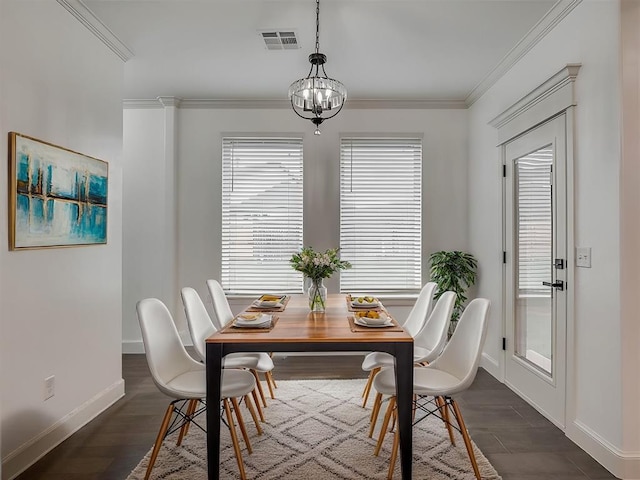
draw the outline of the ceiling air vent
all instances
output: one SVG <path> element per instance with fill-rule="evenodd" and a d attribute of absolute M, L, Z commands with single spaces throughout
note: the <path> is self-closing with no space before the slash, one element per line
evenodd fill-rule
<path fill-rule="evenodd" d="M 259 31 L 267 50 L 292 50 L 300 48 L 294 31 L 288 30 L 290 31 Z"/>

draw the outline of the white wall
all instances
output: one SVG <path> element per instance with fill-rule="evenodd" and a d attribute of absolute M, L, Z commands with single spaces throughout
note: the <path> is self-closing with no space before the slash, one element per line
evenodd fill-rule
<path fill-rule="evenodd" d="M 163 118 L 163 110 L 157 108 L 136 110 L 124 109 L 123 153 L 126 160 L 124 166 L 123 201 L 126 205 L 123 215 L 123 322 L 122 329 L 123 351 L 141 351 L 141 335 L 136 315 L 135 307 L 138 300 L 149 297 L 165 298 L 163 279 L 167 268 L 163 252 L 164 225 L 166 221 L 163 197 L 165 181 L 163 139 L 164 135 Z M 134 347 L 128 346 L 133 341 Z"/>
<path fill-rule="evenodd" d="M 0 359 L 0 405 L 2 479 L 12 477 L 122 395 L 124 390 L 121 372 L 122 134 L 122 62 L 58 3 L 48 0 L 39 1 L 1 0 L 0 8 L 0 152 L 7 152 L 7 132 L 14 131 L 41 139 L 109 162 L 108 244 L 99 246 L 8 252 L 8 210 L 4 201 L 0 210 Z M 55 375 L 55 397 L 43 402 L 43 380 L 50 375 Z M 3 199 L 7 197 L 7 165 L 0 172 Z"/>
<path fill-rule="evenodd" d="M 410 133 L 423 135 L 424 180 L 424 256 L 438 249 L 465 249 L 467 245 L 467 195 L 466 191 L 467 115 L 466 110 L 365 110 L 347 109 L 322 125 L 322 136 L 314 136 L 312 123 L 299 119 L 290 109 L 244 109 L 178 108 L 177 201 L 177 261 L 178 269 L 176 287 L 191 286 L 197 289 L 204 300 L 209 301 L 205 283 L 208 278 L 220 278 L 221 168 L 222 134 L 255 133 L 304 133 L 305 243 L 323 249 L 339 245 L 339 135 L 347 133 L 370 133 L 377 134 Z M 186 331 L 178 292 L 164 292 L 158 277 L 160 270 L 168 271 L 172 267 L 162 257 L 158 243 L 150 240 L 161 231 L 161 226 L 148 227 L 125 215 L 124 315 L 125 348 L 136 352 L 141 338 L 134 311 L 135 302 L 144 296 L 157 296 L 172 304 L 180 330 Z M 164 161 L 155 155 L 164 141 L 162 125 L 166 112 L 162 109 L 126 108 L 124 116 L 126 173 L 125 198 L 129 198 L 131 188 L 144 188 L 135 195 L 146 198 L 145 203 L 136 207 L 145 210 L 158 208 L 159 200 L 153 186 L 143 187 L 145 169 L 160 168 Z M 330 292 L 338 292 L 338 276 L 326 282 Z M 159 182 L 163 172 L 153 172 L 155 181 Z M 133 167 L 133 160 L 144 163 L 144 168 Z M 156 275 L 141 275 L 145 269 L 151 269 Z M 424 279 L 429 278 L 425 262 Z M 147 263 L 152 257 L 156 264 Z"/>
<path fill-rule="evenodd" d="M 576 83 L 577 106 L 576 111 L 574 194 L 575 214 L 575 245 L 592 247 L 592 269 L 575 268 L 575 285 L 570 285 L 575 295 L 574 341 L 568 360 L 567 435 L 620 477 L 631 463 L 638 464 L 640 447 L 636 439 L 629 441 L 623 440 L 621 353 L 621 326 L 624 322 L 620 307 L 621 236 L 620 211 L 620 87 L 619 62 L 620 6 L 618 1 L 585 0 L 470 108 L 469 177 L 475 180 L 470 183 L 470 248 L 478 257 L 485 270 L 479 286 L 479 294 L 491 298 L 494 303 L 485 354 L 492 360 L 494 374 L 500 374 L 497 362 L 503 361 L 498 340 L 502 330 L 501 303 L 502 272 L 499 257 L 501 241 L 501 184 L 497 132 L 487 123 L 568 63 L 582 63 Z M 634 412 L 623 420 L 638 428 L 638 411 L 636 402 Z M 627 377 L 623 381 L 637 391 L 638 379 Z M 640 283 L 636 280 L 629 288 L 637 294 Z M 624 478 L 638 478 L 640 470 Z"/>

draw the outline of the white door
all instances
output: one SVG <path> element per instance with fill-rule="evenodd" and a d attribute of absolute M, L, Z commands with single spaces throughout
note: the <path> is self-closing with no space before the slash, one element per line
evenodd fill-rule
<path fill-rule="evenodd" d="M 506 345 L 505 380 L 507 384 L 558 426 L 563 428 L 565 424 L 566 338 L 567 312 L 566 289 L 572 287 L 566 284 L 567 276 L 566 122 L 563 114 L 504 144 L 504 187 L 505 239 Z"/>

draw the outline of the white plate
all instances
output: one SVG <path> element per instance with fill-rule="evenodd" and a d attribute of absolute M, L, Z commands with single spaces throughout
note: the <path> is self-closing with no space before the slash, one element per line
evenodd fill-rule
<path fill-rule="evenodd" d="M 379 303 L 377 299 L 372 302 L 358 302 L 356 299 L 360 297 L 352 297 L 352 301 L 351 303 L 352 307 L 361 308 L 374 308 L 379 306 Z"/>
<path fill-rule="evenodd" d="M 370 318 L 363 316 L 359 316 L 366 312 L 355 312 L 354 317 L 369 325 L 374 325 L 391 321 L 391 317 L 387 313 L 383 311 L 373 311 L 378 314 L 378 318 Z"/>
<path fill-rule="evenodd" d="M 234 326 L 238 328 L 262 328 L 266 329 L 270 327 L 271 325 L 271 320 L 267 320 L 269 321 L 258 323 L 260 324 L 252 323 L 246 323 L 236 322 L 235 321 Z"/>
<path fill-rule="evenodd" d="M 260 327 L 267 323 L 271 322 L 273 316 L 262 314 L 257 314 L 257 317 L 254 319 L 247 319 L 243 318 L 243 314 L 239 314 L 233 324 L 240 327 Z M 256 315 L 255 313 L 248 313 L 245 315 L 249 316 Z"/>
<path fill-rule="evenodd" d="M 255 300 L 252 304 L 252 307 L 257 308 L 273 308 L 280 307 L 284 304 L 281 303 L 283 299 L 276 301 L 262 301 L 258 299 L 259 300 Z"/>
<path fill-rule="evenodd" d="M 260 308 L 272 308 L 277 307 L 281 305 L 279 302 L 269 301 L 262 302 L 258 301 L 255 301 L 252 305 L 253 307 Z"/>
<path fill-rule="evenodd" d="M 365 322 L 361 319 L 356 317 L 354 320 L 354 323 L 360 326 L 375 328 L 386 327 L 392 326 L 394 324 L 389 320 L 382 324 L 369 324 Z"/>

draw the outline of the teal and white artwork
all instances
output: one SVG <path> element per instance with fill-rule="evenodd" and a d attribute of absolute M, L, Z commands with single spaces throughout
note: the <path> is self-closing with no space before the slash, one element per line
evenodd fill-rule
<path fill-rule="evenodd" d="M 10 135 L 12 176 L 11 235 L 11 249 L 56 247 L 107 243 L 108 164 L 103 161 L 13 132 Z"/>

